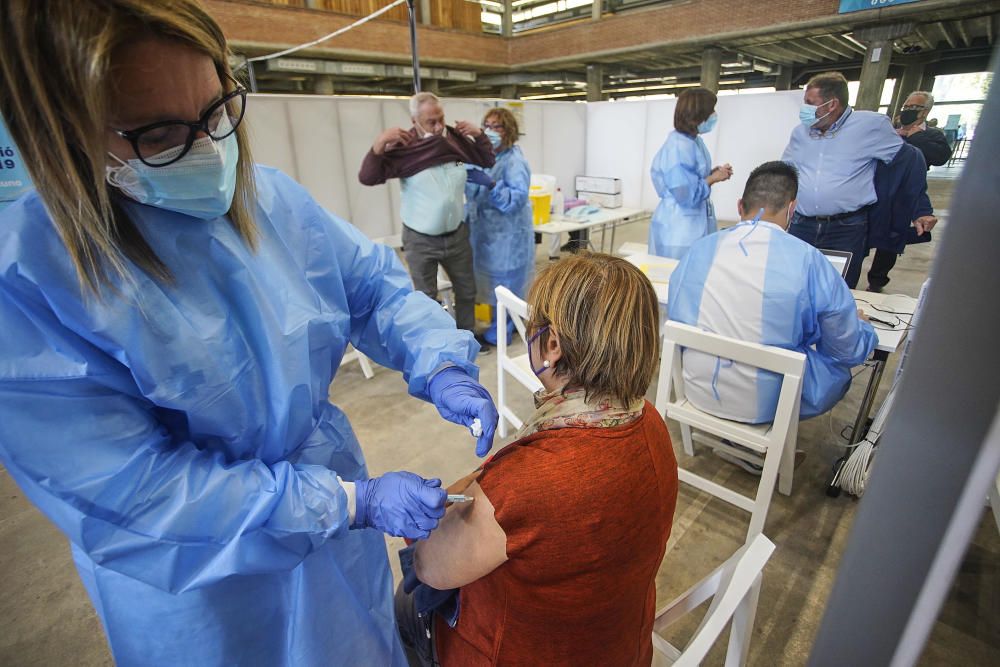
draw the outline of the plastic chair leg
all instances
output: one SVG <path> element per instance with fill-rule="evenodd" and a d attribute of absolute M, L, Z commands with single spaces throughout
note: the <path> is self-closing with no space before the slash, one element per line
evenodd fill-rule
<path fill-rule="evenodd" d="M 681 427 L 683 446 L 685 453 L 689 456 L 694 456 L 695 454 L 693 444 L 693 438 L 691 426 L 682 423 Z"/>

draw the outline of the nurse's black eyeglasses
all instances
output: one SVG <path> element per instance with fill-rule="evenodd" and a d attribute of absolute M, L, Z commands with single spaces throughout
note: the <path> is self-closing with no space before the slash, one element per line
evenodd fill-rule
<path fill-rule="evenodd" d="M 177 120 L 162 121 L 131 130 L 112 130 L 118 135 L 130 142 L 138 158 L 145 164 L 152 167 L 162 167 L 176 162 L 186 155 L 191 148 L 199 132 L 204 133 L 216 141 L 222 140 L 235 132 L 244 115 L 247 90 L 230 76 L 226 75 L 233 85 L 234 89 L 208 108 L 198 121 L 192 122 Z M 228 124 L 222 124 L 223 116 L 228 116 Z"/>

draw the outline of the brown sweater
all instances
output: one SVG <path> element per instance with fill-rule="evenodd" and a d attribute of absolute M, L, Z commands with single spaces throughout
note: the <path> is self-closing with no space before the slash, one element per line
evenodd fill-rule
<path fill-rule="evenodd" d="M 655 581 L 672 524 L 678 489 L 677 465 L 666 426 L 654 407 L 647 402 L 640 420 L 615 428 L 566 428 L 538 432 L 504 448 L 485 467 L 478 481 L 495 508 L 495 518 L 506 534 L 508 561 L 486 576 L 460 589 L 460 615 L 455 629 L 436 618 L 436 645 L 442 667 L 476 667 L 490 665 L 648 667 L 652 657 L 651 635 L 655 610 Z"/>
<path fill-rule="evenodd" d="M 381 184 L 392 178 L 406 178 L 431 167 L 452 162 L 460 162 L 488 168 L 494 166 L 495 158 L 489 139 L 481 132 L 473 141 L 457 132 L 454 128 L 448 127 L 446 137 L 437 136 L 420 139 L 415 127 L 410 129 L 411 142 L 405 145 L 397 144 L 386 148 L 382 155 L 376 155 L 371 148 L 364 157 L 358 177 L 361 184 L 370 186 Z"/>

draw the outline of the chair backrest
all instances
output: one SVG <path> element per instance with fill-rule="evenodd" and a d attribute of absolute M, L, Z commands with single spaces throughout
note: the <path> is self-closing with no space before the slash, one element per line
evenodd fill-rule
<path fill-rule="evenodd" d="M 662 358 L 656 394 L 656 406 L 659 413 L 680 423 L 684 450 L 689 456 L 694 456 L 693 441 L 694 429 L 749 448 L 765 456 L 755 497 L 751 498 L 683 468 L 679 469 L 679 480 L 751 513 L 748 540 L 763 531 L 773 492 L 780 471 L 779 490 L 786 495 L 791 494 L 794 465 L 794 447 L 797 433 L 805 355 L 801 353 L 728 338 L 675 322 L 666 322 L 663 328 Z M 685 349 L 694 350 L 776 373 L 781 381 L 774 418 L 771 424 L 753 425 L 728 420 L 698 409 L 686 399 L 682 353 Z M 732 447 L 719 441 L 719 448 Z"/>
<path fill-rule="evenodd" d="M 677 667 L 691 667 L 701 664 L 730 621 L 732 622 L 726 665 L 741 665 L 745 660 L 757 602 L 762 571 L 776 547 L 764 534 L 758 534 L 710 574 L 673 601 L 657 614 L 653 636 L 654 650 L 669 660 Z M 710 598 L 712 601 L 699 626 L 685 648 L 680 652 L 657 634 Z"/>
<path fill-rule="evenodd" d="M 513 322 L 520 337 L 526 344 L 527 336 L 524 320 L 528 319 L 528 308 L 527 303 L 501 284 L 495 288 L 498 312 L 497 316 L 499 332 L 502 324 L 507 325 L 500 322 L 501 310 L 505 311 L 505 316 Z M 498 343 L 501 339 L 505 342 L 505 336 L 498 336 Z"/>
<path fill-rule="evenodd" d="M 527 334 L 524 321 L 528 318 L 528 307 L 525 301 L 516 296 L 507 287 L 499 286 L 495 288 L 497 306 L 497 330 L 500 334 L 497 343 L 497 402 L 500 415 L 498 430 L 501 438 L 507 436 L 507 422 L 519 429 L 523 422 L 507 404 L 506 375 L 509 374 L 532 393 L 544 387 L 532 370 L 528 356 L 524 354 L 514 358 L 509 355 L 506 335 L 508 318 L 513 322 L 521 340 L 527 344 Z"/>
<path fill-rule="evenodd" d="M 797 421 L 805 357 L 802 353 L 735 339 L 704 331 L 696 327 L 668 320 L 663 327 L 663 355 L 672 355 L 664 396 L 668 403 L 682 402 L 686 399 L 683 377 L 683 348 L 691 349 L 782 375 L 782 382 L 773 422 L 776 429 L 783 429 L 781 436 L 782 440 L 792 420 Z"/>

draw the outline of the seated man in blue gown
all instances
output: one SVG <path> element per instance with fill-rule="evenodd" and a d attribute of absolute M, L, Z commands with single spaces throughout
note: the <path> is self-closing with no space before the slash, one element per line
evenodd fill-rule
<path fill-rule="evenodd" d="M 795 168 L 783 162 L 768 162 L 752 171 L 739 204 L 740 224 L 696 241 L 670 277 L 668 318 L 728 337 L 797 351 L 806 354 L 800 417 L 809 418 L 830 410 L 846 393 L 851 383 L 851 368 L 864 362 L 877 344 L 876 332 L 859 312 L 842 276 L 819 250 L 786 232 L 796 203 L 798 180 Z M 774 418 L 781 376 L 689 349 L 684 355 L 686 396 L 696 408 L 720 417 L 753 424 L 770 422 Z"/>

